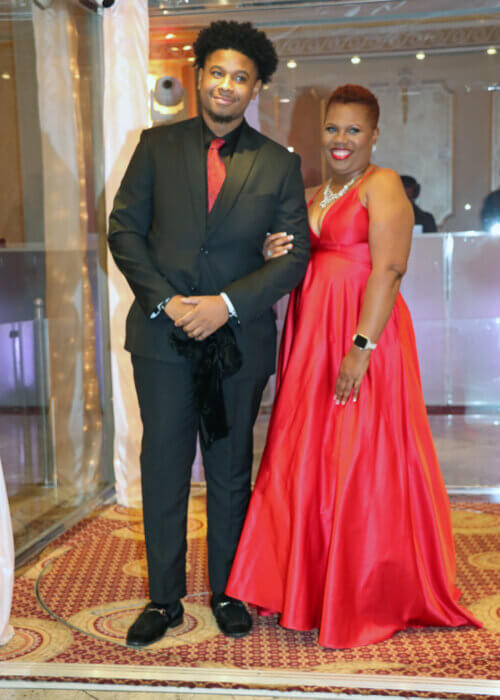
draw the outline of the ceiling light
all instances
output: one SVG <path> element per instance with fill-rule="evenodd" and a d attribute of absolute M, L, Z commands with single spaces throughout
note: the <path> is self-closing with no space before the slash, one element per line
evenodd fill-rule
<path fill-rule="evenodd" d="M 353 56 L 351 59 L 351 63 L 355 64 L 359 64 L 361 62 L 361 58 L 358 56 Z"/>
<path fill-rule="evenodd" d="M 188 60 L 190 62 L 194 62 L 195 60 L 195 58 L 193 57 L 188 57 L 187 61 Z"/>
<path fill-rule="evenodd" d="M 280 103 L 286 104 L 290 103 L 290 99 L 288 98 L 281 98 L 280 101 Z"/>
<path fill-rule="evenodd" d="M 293 60 L 289 60 L 291 61 L 288 61 L 287 66 L 288 68 L 293 69 L 297 67 L 297 63 Z"/>
<path fill-rule="evenodd" d="M 8 73 L 5 72 L 1 74 L 1 78 L 5 80 L 7 80 L 11 79 L 11 75 Z"/>
<path fill-rule="evenodd" d="M 188 44 L 188 45 L 183 46 L 183 50 L 186 51 L 188 51 L 192 49 L 192 46 Z"/>
<path fill-rule="evenodd" d="M 421 51 L 419 51 L 416 55 L 416 59 L 419 60 L 423 60 L 427 57 L 426 56 L 425 52 Z"/>
<path fill-rule="evenodd" d="M 470 203 L 466 203 L 464 207 L 465 210 L 467 211 L 471 210 L 472 207 Z"/>
<path fill-rule="evenodd" d="M 175 34 L 171 33 L 169 33 L 165 35 L 165 37 L 167 40 L 175 38 Z"/>
<path fill-rule="evenodd" d="M 497 53 L 497 49 L 494 47 L 489 47 L 486 52 L 489 55 L 496 55 Z"/>
<path fill-rule="evenodd" d="M 175 52 L 179 51 L 179 48 L 175 46 L 173 47 L 171 47 L 171 51 L 175 51 Z"/>

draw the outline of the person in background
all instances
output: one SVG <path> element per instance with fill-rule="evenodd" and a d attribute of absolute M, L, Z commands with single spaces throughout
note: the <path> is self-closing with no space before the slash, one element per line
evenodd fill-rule
<path fill-rule="evenodd" d="M 429 212 L 423 211 L 416 203 L 416 199 L 420 196 L 421 187 L 415 178 L 409 175 L 402 175 L 401 178 L 405 191 L 413 207 L 415 222 L 414 226 L 422 226 L 422 233 L 430 233 L 437 232 L 437 226 L 433 215 Z"/>
<path fill-rule="evenodd" d="M 487 195 L 483 202 L 481 210 L 481 220 L 482 230 L 486 232 L 500 234 L 500 188 L 493 191 Z"/>

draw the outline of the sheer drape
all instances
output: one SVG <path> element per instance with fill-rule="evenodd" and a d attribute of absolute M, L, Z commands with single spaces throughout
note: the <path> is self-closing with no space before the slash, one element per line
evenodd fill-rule
<path fill-rule="evenodd" d="M 148 125 L 148 9 L 146 0 L 119 3 L 116 9 L 103 15 L 105 82 L 103 126 L 104 130 L 107 215 L 111 210 L 114 196 L 140 135 L 141 130 Z M 141 499 L 140 484 L 139 455 L 142 430 L 135 392 L 129 355 L 123 348 L 126 315 L 132 301 L 132 295 L 126 282 L 109 255 L 108 263 L 110 304 L 110 326 L 115 434 L 114 458 L 117 498 L 119 503 L 126 505 L 138 505 Z"/>
<path fill-rule="evenodd" d="M 99 478 L 100 443 L 99 439 L 101 420 L 96 373 L 94 317 L 87 256 L 88 210 L 86 186 L 85 133 L 92 126 L 84 122 L 82 101 L 85 97 L 82 72 L 85 68 L 79 55 L 88 38 L 84 32 L 78 33 L 84 20 L 73 5 L 62 0 L 55 0 L 50 9 L 42 10 L 33 4 L 33 25 L 35 42 L 37 90 L 42 149 L 44 239 L 46 270 L 45 311 L 47 319 L 50 380 L 50 397 L 53 409 L 57 478 L 59 486 L 68 485 L 84 494 Z"/>

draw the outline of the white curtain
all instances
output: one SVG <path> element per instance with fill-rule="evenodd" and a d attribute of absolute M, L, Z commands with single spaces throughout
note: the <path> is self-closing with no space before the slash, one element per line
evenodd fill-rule
<path fill-rule="evenodd" d="M 113 11 L 104 13 L 103 20 L 105 83 L 103 125 L 104 129 L 107 215 L 111 211 L 113 199 L 142 130 L 148 124 L 148 52 L 149 36 L 147 0 L 134 0 L 134 2 L 121 2 Z M 125 279 L 109 256 L 108 262 L 109 278 L 111 352 L 115 433 L 114 459 L 117 499 L 120 504 L 128 506 L 138 505 L 141 500 L 139 459 L 142 430 L 129 355 L 123 348 L 126 315 L 132 301 L 132 295 Z"/>
<path fill-rule="evenodd" d="M 14 546 L 9 506 L 5 485 L 1 460 L 0 461 L 0 575 L 0 645 L 4 645 L 10 640 L 14 633 L 13 629 L 9 624 L 14 578 Z"/>

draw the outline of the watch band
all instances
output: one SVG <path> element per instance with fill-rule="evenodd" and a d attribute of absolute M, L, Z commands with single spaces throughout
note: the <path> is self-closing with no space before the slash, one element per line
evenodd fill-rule
<path fill-rule="evenodd" d="M 363 350 L 374 350 L 378 346 L 374 343 L 372 343 L 368 337 L 358 333 L 354 334 L 352 339 L 355 346 Z"/>

